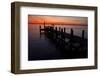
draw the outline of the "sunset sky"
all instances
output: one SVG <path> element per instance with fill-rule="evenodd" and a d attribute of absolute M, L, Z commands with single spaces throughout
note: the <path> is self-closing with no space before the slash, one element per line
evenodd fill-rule
<path fill-rule="evenodd" d="M 45 16 L 39 15 L 41 16 L 35 15 L 28 15 L 28 23 L 31 24 L 43 24 L 45 21 L 45 24 L 56 24 L 69 25 L 87 25 L 88 23 L 88 18 L 86 17 L 77 17 L 63 16 L 65 17 L 61 16 Z"/>

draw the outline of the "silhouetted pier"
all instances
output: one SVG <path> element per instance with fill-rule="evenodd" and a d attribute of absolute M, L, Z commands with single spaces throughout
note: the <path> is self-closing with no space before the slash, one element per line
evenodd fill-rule
<path fill-rule="evenodd" d="M 85 31 L 83 29 L 81 32 L 81 36 L 78 36 L 74 35 L 74 31 L 71 27 L 70 29 L 70 33 L 68 33 L 66 32 L 66 28 L 60 28 L 62 27 L 57 28 L 59 27 L 49 26 L 44 26 L 44 28 L 41 28 L 41 26 L 39 27 L 40 31 L 40 35 L 43 33 L 50 41 L 51 42 L 56 45 L 57 48 L 62 50 L 62 52 L 70 54 L 69 55 L 68 57 L 70 57 L 70 55 L 75 55 L 73 56 L 77 57 L 75 56 L 79 57 L 77 56 L 82 57 L 87 57 L 87 39 L 83 36 L 85 35 Z M 66 54 L 65 55 L 66 57 Z"/>

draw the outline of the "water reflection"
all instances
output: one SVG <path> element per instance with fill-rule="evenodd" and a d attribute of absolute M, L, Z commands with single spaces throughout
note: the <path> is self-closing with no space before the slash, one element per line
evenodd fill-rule
<path fill-rule="evenodd" d="M 63 49 L 63 46 L 61 49 L 61 45 L 57 45 L 57 43 L 55 46 L 55 43 L 51 41 L 48 37 L 45 36 L 45 34 L 41 34 L 40 36 L 40 33 L 39 28 L 40 24 L 29 24 L 28 33 L 28 60 L 41 60 L 56 59 L 66 59 L 81 58 L 87 58 L 87 43 L 85 48 L 78 48 L 80 47 L 73 49 L 75 50 L 71 50 L 74 48 L 69 49 L 71 48 L 66 46 L 67 49 Z M 65 25 L 61 26 L 60 27 L 65 27 L 67 28 L 66 31 L 68 33 L 70 33 L 70 30 L 68 28 L 70 28 L 74 29 L 74 35 L 78 36 L 82 36 L 81 35 L 80 31 L 85 30 L 85 37 L 87 40 L 87 26 L 63 26 Z M 82 52 L 83 51 L 76 51 L 80 49 L 86 49 Z M 55 25 L 55 27 L 59 27 L 59 26 L 60 25 Z M 75 46 L 80 45 L 76 43 Z M 69 41 L 69 39 L 66 39 L 66 41 Z M 79 29 L 81 30 L 76 30 Z M 43 29 L 43 26 L 42 27 Z"/>

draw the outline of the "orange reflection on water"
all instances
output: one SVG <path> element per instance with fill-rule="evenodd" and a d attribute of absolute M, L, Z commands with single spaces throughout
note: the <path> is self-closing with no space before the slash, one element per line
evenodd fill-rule
<path fill-rule="evenodd" d="M 82 27 L 87 27 L 88 23 L 88 18 L 86 17 L 74 17 L 64 16 L 66 17 L 58 16 L 45 16 L 39 15 L 41 16 L 35 15 L 28 15 L 28 32 L 29 34 L 27 35 L 30 35 L 32 39 L 38 39 L 39 37 L 40 32 L 39 31 L 39 27 L 40 25 L 43 29 L 44 25 L 47 26 L 49 25 L 50 26 L 54 25 L 58 27 L 62 27 L 63 29 L 63 27 L 70 28 L 75 28 L 79 27 L 84 28 Z"/>

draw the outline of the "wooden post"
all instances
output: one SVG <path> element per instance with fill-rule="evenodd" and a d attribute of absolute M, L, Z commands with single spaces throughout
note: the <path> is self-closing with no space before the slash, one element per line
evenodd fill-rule
<path fill-rule="evenodd" d="M 63 33 L 63 27 L 61 30 L 61 33 Z"/>
<path fill-rule="evenodd" d="M 66 33 L 66 28 L 64 26 L 64 33 Z"/>
<path fill-rule="evenodd" d="M 41 26 L 39 26 L 40 37 L 41 39 Z"/>
<path fill-rule="evenodd" d="M 55 27 L 56 32 L 57 31 L 57 27 Z"/>
<path fill-rule="evenodd" d="M 61 28 L 61 39 L 63 39 L 63 28 Z"/>
<path fill-rule="evenodd" d="M 64 26 L 63 32 L 63 36 L 64 40 L 65 40 L 66 28 Z"/>
<path fill-rule="evenodd" d="M 45 25 L 45 20 L 44 22 L 44 27 Z"/>
<path fill-rule="evenodd" d="M 84 32 L 86 31 L 82 30 L 82 39 L 84 39 Z"/>
<path fill-rule="evenodd" d="M 61 31 L 61 28 L 59 26 L 59 31 Z"/>
<path fill-rule="evenodd" d="M 41 32 L 41 26 L 39 26 L 40 34 Z"/>
<path fill-rule="evenodd" d="M 71 29 L 70 40 L 70 49 L 72 52 L 73 44 L 73 29 Z"/>
<path fill-rule="evenodd" d="M 51 30 L 52 28 L 52 35 L 54 38 L 54 27 L 52 26 Z"/>
<path fill-rule="evenodd" d="M 63 29 L 64 28 L 61 28 L 60 35 L 62 39 Z"/>
<path fill-rule="evenodd" d="M 71 29 L 71 38 L 73 35 L 73 29 Z"/>

